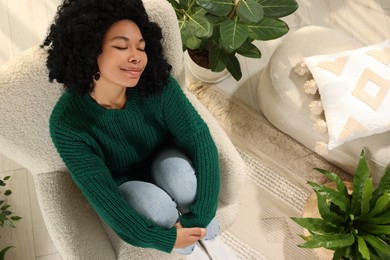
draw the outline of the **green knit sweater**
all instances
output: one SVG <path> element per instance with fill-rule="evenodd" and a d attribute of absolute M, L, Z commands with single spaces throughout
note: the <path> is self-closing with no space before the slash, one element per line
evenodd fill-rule
<path fill-rule="evenodd" d="M 84 195 L 102 219 L 126 242 L 135 246 L 158 249 L 170 253 L 176 240 L 176 228 L 167 230 L 144 218 L 128 205 L 119 193 L 118 186 L 125 181 L 134 179 L 147 172 L 142 172 L 150 162 L 150 156 L 168 137 L 172 137 L 184 150 L 191 159 L 197 176 L 197 192 L 195 201 L 188 213 L 181 216 L 180 221 L 184 227 L 206 227 L 216 213 L 219 189 L 219 164 L 217 150 L 207 126 L 188 100 L 179 86 L 174 79 L 170 78 L 163 91 L 145 98 L 141 96 L 138 87 L 127 89 L 127 101 L 124 109 L 107 109 L 99 105 L 88 95 L 81 96 L 71 91 L 66 91 L 59 100 L 52 113 L 50 120 L 50 132 L 54 144 L 69 170 L 73 179 Z"/>

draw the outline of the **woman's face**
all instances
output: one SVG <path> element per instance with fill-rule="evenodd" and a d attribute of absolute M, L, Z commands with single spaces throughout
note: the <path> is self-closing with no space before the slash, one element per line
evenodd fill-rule
<path fill-rule="evenodd" d="M 102 53 L 98 56 L 97 61 L 99 67 L 100 75 L 99 84 L 111 85 L 118 87 L 132 87 L 136 86 L 147 64 L 147 56 L 145 50 L 145 42 L 140 31 L 138 26 L 133 22 L 129 20 L 120 20 L 112 25 L 105 34 L 102 44 Z"/>

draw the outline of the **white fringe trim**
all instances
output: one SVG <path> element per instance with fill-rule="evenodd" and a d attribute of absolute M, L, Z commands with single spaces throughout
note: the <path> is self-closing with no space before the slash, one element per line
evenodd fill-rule
<path fill-rule="evenodd" d="M 326 121 L 322 119 L 317 119 L 315 123 L 313 124 L 313 128 L 316 132 L 320 133 L 324 133 L 324 134 L 328 132 L 327 125 Z"/>
<path fill-rule="evenodd" d="M 306 64 L 302 61 L 300 62 L 298 62 L 294 67 L 294 72 L 299 75 L 302 76 L 304 76 L 307 72 L 308 74 L 309 70 Z"/>
<path fill-rule="evenodd" d="M 304 91 L 306 94 L 310 94 L 313 95 L 317 92 L 318 88 L 318 87 L 314 79 L 313 79 L 306 81 L 303 86 L 304 87 Z"/>
<path fill-rule="evenodd" d="M 323 142 L 316 142 L 315 150 L 318 154 L 322 156 L 327 155 L 328 155 L 328 147 L 327 143 Z"/>
<path fill-rule="evenodd" d="M 316 100 L 311 102 L 310 101 L 309 107 L 312 114 L 316 115 L 320 115 L 323 111 L 322 102 L 320 100 Z"/>

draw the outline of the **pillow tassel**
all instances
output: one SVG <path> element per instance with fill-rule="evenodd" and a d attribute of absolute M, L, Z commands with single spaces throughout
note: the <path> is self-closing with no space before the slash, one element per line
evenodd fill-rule
<path fill-rule="evenodd" d="M 312 101 L 309 105 L 310 110 L 312 114 L 316 115 L 320 115 L 323 111 L 322 102 L 319 100 L 314 100 L 316 101 Z"/>
<path fill-rule="evenodd" d="M 302 76 L 304 76 L 307 72 L 308 74 L 309 70 L 306 64 L 302 61 L 300 62 L 298 62 L 294 67 L 294 72 L 299 75 Z"/>
<path fill-rule="evenodd" d="M 327 143 L 323 142 L 316 142 L 315 151 L 316 152 L 318 152 L 316 153 L 322 156 L 327 155 L 328 155 L 328 147 Z"/>
<path fill-rule="evenodd" d="M 326 133 L 328 132 L 327 125 L 326 121 L 322 119 L 317 119 L 315 123 L 313 124 L 313 128 L 316 132 L 325 134 Z"/>
<path fill-rule="evenodd" d="M 307 94 L 309 94 L 313 95 L 317 92 L 318 88 L 318 87 L 314 79 L 310 79 L 312 80 L 309 80 L 305 82 L 303 88 L 304 86 L 304 92 Z"/>

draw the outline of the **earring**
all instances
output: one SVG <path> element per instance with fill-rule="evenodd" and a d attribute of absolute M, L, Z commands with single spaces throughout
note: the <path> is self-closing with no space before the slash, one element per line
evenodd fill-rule
<path fill-rule="evenodd" d="M 97 82 L 100 78 L 100 72 L 96 72 L 94 75 L 95 82 L 96 80 Z"/>

